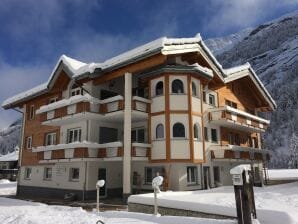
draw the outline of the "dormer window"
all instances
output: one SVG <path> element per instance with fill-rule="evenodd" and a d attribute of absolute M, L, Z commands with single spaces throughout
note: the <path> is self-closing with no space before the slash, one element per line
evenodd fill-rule
<path fill-rule="evenodd" d="M 71 92 L 70 91 L 71 96 L 82 95 L 83 95 L 83 91 L 81 87 L 80 87 L 76 84 L 75 83 L 72 87 Z"/>

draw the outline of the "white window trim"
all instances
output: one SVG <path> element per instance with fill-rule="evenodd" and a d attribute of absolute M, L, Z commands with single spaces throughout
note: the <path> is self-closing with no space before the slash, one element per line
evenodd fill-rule
<path fill-rule="evenodd" d="M 75 128 L 67 129 L 67 144 L 70 143 L 77 142 L 81 142 L 82 140 L 82 129 L 80 126 L 79 128 Z M 77 131 L 78 131 L 78 135 L 79 139 L 78 141 L 74 141 L 74 132 Z M 69 141 L 70 139 L 70 135 L 71 131 L 73 134 L 72 133 L 73 137 L 71 142 Z"/>
<path fill-rule="evenodd" d="M 198 182 L 198 172 L 197 167 L 193 166 L 188 166 L 187 169 L 187 177 L 189 176 L 191 180 L 192 173 L 190 172 L 192 171 L 194 172 L 194 176 L 195 180 L 193 182 L 192 180 L 190 181 L 187 180 L 187 184 L 190 185 L 196 185 Z"/>
<path fill-rule="evenodd" d="M 34 119 L 35 115 L 35 109 L 34 105 L 30 105 L 29 112 L 29 120 L 30 120 Z"/>
<path fill-rule="evenodd" d="M 51 145 L 56 145 L 57 137 L 56 139 L 57 136 L 55 132 L 51 132 L 53 133 L 47 133 L 46 135 L 45 144 L 46 146 Z M 51 136 L 51 144 L 48 144 L 48 136 Z"/>
<path fill-rule="evenodd" d="M 83 92 L 81 87 L 77 87 L 77 88 L 72 89 L 70 95 L 70 97 L 74 96 L 79 95 L 83 95 Z M 74 92 L 74 95 L 73 94 Z"/>
<path fill-rule="evenodd" d="M 31 180 L 32 172 L 32 168 L 28 167 L 25 168 L 24 179 L 27 180 Z M 28 172 L 26 171 L 30 170 L 30 174 L 28 178 L 27 176 Z"/>
<path fill-rule="evenodd" d="M 45 167 L 44 170 L 44 180 L 48 181 L 52 180 L 52 178 L 53 173 L 52 170 L 53 172 L 52 168 L 50 167 Z M 46 171 L 47 169 L 51 169 L 51 173 L 51 177 L 49 178 L 46 177 Z"/>
<path fill-rule="evenodd" d="M 132 128 L 131 132 L 132 131 L 136 131 L 136 139 L 137 141 L 135 142 L 139 142 L 138 139 L 138 131 L 140 130 L 144 130 L 144 143 L 148 142 L 146 140 L 146 128 L 144 127 L 135 127 L 137 128 Z"/>
<path fill-rule="evenodd" d="M 75 167 L 71 167 L 69 170 L 69 180 L 72 182 L 79 182 L 80 176 L 80 168 Z M 75 179 L 71 176 L 73 176 L 73 169 L 78 169 L 79 171 L 79 177 Z"/>
<path fill-rule="evenodd" d="M 26 139 L 26 149 L 32 149 L 32 136 L 28 136 Z M 29 140 L 30 138 L 30 142 Z M 29 145 L 29 143 L 30 143 L 30 144 Z"/>

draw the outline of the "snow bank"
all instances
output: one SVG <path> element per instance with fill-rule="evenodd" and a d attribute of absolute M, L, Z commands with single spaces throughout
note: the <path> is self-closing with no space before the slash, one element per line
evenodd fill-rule
<path fill-rule="evenodd" d="M 14 195 L 16 194 L 16 190 L 17 182 L 10 182 L 9 180 L 3 179 L 5 180 L 0 180 L 0 196 L 5 196 Z"/>
<path fill-rule="evenodd" d="M 7 162 L 14 161 L 18 161 L 19 153 L 19 151 L 12 151 L 14 152 L 1 156 L 0 157 L 0 162 Z"/>
<path fill-rule="evenodd" d="M 10 181 L 6 179 L 1 179 L 0 182 L 0 184 L 5 184 L 10 183 Z"/>
<path fill-rule="evenodd" d="M 269 169 L 268 172 L 269 180 L 298 180 L 298 169 Z"/>
<path fill-rule="evenodd" d="M 158 201 L 159 205 L 164 207 L 188 210 L 236 217 L 235 199 L 233 187 L 231 186 L 216 188 L 210 190 L 198 191 L 170 192 L 163 192 L 158 195 Z M 260 188 L 255 188 L 255 198 L 258 218 L 261 224 L 278 224 L 282 223 L 293 224 L 298 222 L 298 182 L 293 183 Z M 129 197 L 128 201 L 132 203 L 136 203 L 153 205 L 154 201 L 153 194 L 143 194 L 141 195 L 133 195 Z"/>
<path fill-rule="evenodd" d="M 95 212 L 87 212 L 80 208 L 69 207 L 65 206 L 49 206 L 44 204 L 0 197 L 0 224 L 20 224 L 18 223 L 26 224 L 55 224 L 59 223 L 68 224 L 83 224 L 90 223 L 95 224 L 98 220 L 102 220 L 106 224 L 137 224 L 182 224 L 236 224 L 236 220 L 220 220 L 185 217 L 175 217 L 167 216 L 157 217 L 152 215 L 146 214 L 125 212 L 113 211 L 97 213 Z"/>

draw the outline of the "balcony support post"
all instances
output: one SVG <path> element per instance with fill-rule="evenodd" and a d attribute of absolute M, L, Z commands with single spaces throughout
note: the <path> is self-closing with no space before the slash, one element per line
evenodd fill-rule
<path fill-rule="evenodd" d="M 125 92 L 124 97 L 125 95 L 124 104 L 124 142 L 123 163 L 123 199 L 126 200 L 127 198 L 131 193 L 131 119 L 132 121 L 131 115 L 132 111 L 131 107 L 132 101 L 132 74 L 130 73 L 125 73 Z"/>

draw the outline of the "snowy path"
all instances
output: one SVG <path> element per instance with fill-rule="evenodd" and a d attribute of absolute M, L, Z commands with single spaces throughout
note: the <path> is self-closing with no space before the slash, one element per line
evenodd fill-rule
<path fill-rule="evenodd" d="M 255 196 L 258 220 L 263 224 L 294 224 L 298 223 L 298 182 L 293 183 L 259 188 L 255 188 Z M 232 216 L 236 217 L 235 201 L 233 187 L 221 187 L 213 189 L 201 191 L 171 192 L 163 192 L 158 196 L 160 206 L 173 208 L 177 208 L 216 214 Z M 153 194 L 144 194 L 142 195 L 134 195 L 129 198 L 129 202 L 153 205 Z"/>

